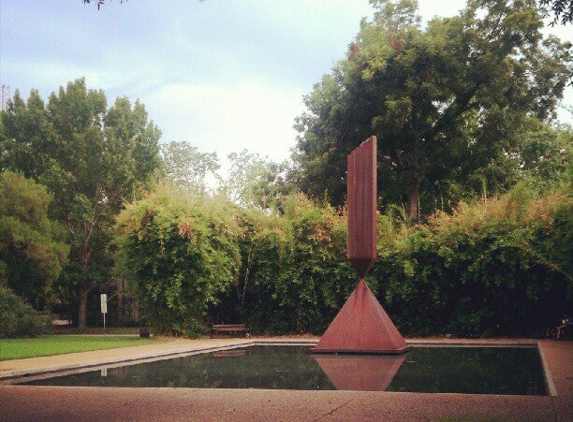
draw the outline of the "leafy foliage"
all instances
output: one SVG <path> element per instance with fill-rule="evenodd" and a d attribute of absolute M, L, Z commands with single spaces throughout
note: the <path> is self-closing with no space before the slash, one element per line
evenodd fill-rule
<path fill-rule="evenodd" d="M 0 338 L 36 336 L 45 333 L 45 324 L 48 318 L 38 313 L 30 304 L 14 293 L 11 289 L 0 283 Z"/>
<path fill-rule="evenodd" d="M 567 179 L 567 173 L 573 152 L 573 127 L 566 125 L 553 127 L 543 124 L 536 120 L 532 120 L 525 124 L 520 132 L 522 139 L 522 145 L 519 158 L 519 180 L 527 180 L 538 191 L 545 191 Z"/>
<path fill-rule="evenodd" d="M 240 254 L 237 242 L 239 229 L 230 213 L 226 210 L 225 205 L 214 202 L 194 203 L 175 193 L 166 187 L 159 187 L 145 198 L 130 205 L 117 218 L 117 264 L 121 275 L 129 280 L 137 294 L 144 317 L 161 333 L 181 334 L 193 336 L 203 332 L 207 306 L 217 302 L 217 294 L 227 290 L 237 278 L 240 262 Z"/>
<path fill-rule="evenodd" d="M 77 79 L 50 96 L 48 104 L 44 104 L 37 91 L 32 90 L 26 104 L 17 91 L 2 115 L 2 149 L 0 153 L 0 167 L 4 170 L 16 170 L 46 186 L 55 195 L 50 213 L 66 227 L 67 243 L 71 246 L 70 259 L 60 278 L 60 297 L 78 305 L 78 324 L 85 329 L 88 294 L 109 279 L 112 265 L 109 244 L 114 217 L 121 210 L 125 200 L 134 196 L 143 186 L 159 165 L 158 150 L 159 130 L 148 118 L 145 107 L 136 100 L 133 108 L 128 98 L 118 98 L 112 107 L 107 110 L 107 99 L 102 91 L 87 90 L 84 79 Z"/>
<path fill-rule="evenodd" d="M 450 333 L 462 336 L 507 335 L 540 335 L 571 308 L 573 296 L 573 275 L 569 256 L 573 253 L 571 243 L 561 243 L 570 237 L 570 231 L 563 226 L 571 223 L 572 197 L 556 192 L 537 198 L 528 186 L 520 185 L 504 196 L 485 199 L 473 205 L 462 204 L 451 214 L 439 212 L 426 223 L 395 231 L 396 235 L 386 234 L 379 245 L 380 256 L 373 273 L 383 282 L 384 299 L 397 324 L 408 334 L 437 334 Z"/>
<path fill-rule="evenodd" d="M 162 170 L 164 178 L 170 181 L 179 189 L 200 197 L 208 193 L 206 177 L 211 176 L 216 177 L 217 171 L 220 167 L 216 153 L 202 153 L 195 147 L 186 142 L 179 142 L 173 141 L 161 146 Z"/>
<path fill-rule="evenodd" d="M 549 7 L 550 11 L 554 14 L 554 18 L 551 25 L 554 25 L 560 21 L 561 24 L 565 25 L 573 22 L 573 0 L 540 0 L 540 5 Z"/>
<path fill-rule="evenodd" d="M 48 208 L 53 198 L 44 185 L 40 185 L 18 173 L 8 171 L 0 174 L 0 266 L 1 270 L 0 279 L 5 280 L 11 289 L 37 308 L 43 308 L 49 301 L 52 291 L 52 285 L 67 262 L 69 247 L 64 242 L 63 227 L 48 218 Z"/>
<path fill-rule="evenodd" d="M 120 216 L 118 246 L 122 274 L 136 286 L 145 316 L 162 332 L 196 335 L 209 323 L 249 323 L 254 334 L 323 333 L 357 283 L 357 276 L 346 259 L 346 216 L 329 205 L 315 203 L 300 193 L 284 199 L 284 214 L 274 215 L 252 208 L 246 209 L 210 202 L 188 201 L 161 186 L 146 198 L 131 205 Z M 405 335 L 454 334 L 460 336 L 541 335 L 573 304 L 572 251 L 573 203 L 564 188 L 540 196 L 524 182 L 502 196 L 485 197 L 473 204 L 461 203 L 452 213 L 438 212 L 423 223 L 412 225 L 398 207 L 378 216 L 379 257 L 367 281 L 399 328 Z"/>
<path fill-rule="evenodd" d="M 256 153 L 250 153 L 248 150 L 244 149 L 238 153 L 234 152 L 229 154 L 227 157 L 230 163 L 230 167 L 227 178 L 222 183 L 221 190 L 230 201 L 245 206 L 251 206 L 256 205 L 256 198 L 254 194 L 254 188 L 259 180 L 263 177 L 269 165 L 268 160 Z"/>
<path fill-rule="evenodd" d="M 346 259 L 346 221 L 344 216 L 332 207 L 318 205 L 301 194 L 292 194 L 284 200 L 284 214 L 275 217 L 253 209 L 240 214 L 239 223 L 242 228 L 241 247 L 243 260 L 238 285 L 224 296 L 220 305 L 211 309 L 211 318 L 218 322 L 241 319 L 249 322 L 253 331 L 260 333 L 320 333 L 325 330 L 357 283 L 357 278 Z"/>
<path fill-rule="evenodd" d="M 540 33 L 543 23 L 533 0 L 521 1 L 499 0 L 471 0 L 458 17 L 432 19 L 424 29 L 416 12 L 416 3 L 408 0 L 399 1 L 377 0 L 372 2 L 376 10 L 372 22 L 364 21 L 347 54 L 305 99 L 307 110 L 296 122 L 300 135 L 297 144 L 296 159 L 302 170 L 299 187 L 314 198 L 326 194 L 331 203 L 339 205 L 344 202 L 346 157 L 359 143 L 374 134 L 379 140 L 379 172 L 381 195 L 387 203 L 406 203 L 409 217 L 415 221 L 420 215 L 432 213 L 437 202 L 458 203 L 457 192 L 479 192 L 484 181 L 489 192 L 509 188 L 519 167 L 517 159 L 521 144 L 520 130 L 525 120 L 534 117 L 543 120 L 553 118 L 556 104 L 571 74 L 572 58 L 569 44 L 564 44 L 553 38 L 543 39 Z"/>
<path fill-rule="evenodd" d="M 266 210 L 282 212 L 282 200 L 294 190 L 289 180 L 291 171 L 290 164 L 286 161 L 280 164 L 273 162 L 266 157 L 262 157 L 258 154 L 243 150 L 238 153 L 234 152 L 227 156 L 230 163 L 230 169 L 227 177 L 221 181 L 219 191 L 232 202 L 243 207 L 252 207 Z"/>

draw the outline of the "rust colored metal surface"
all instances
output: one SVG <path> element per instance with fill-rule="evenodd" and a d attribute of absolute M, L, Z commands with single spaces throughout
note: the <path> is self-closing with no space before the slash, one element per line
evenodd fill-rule
<path fill-rule="evenodd" d="M 347 186 L 348 232 L 347 258 L 358 273 L 361 279 L 357 286 L 319 341 L 316 347 L 311 350 L 316 353 L 394 354 L 404 353 L 410 348 L 376 298 L 363 280 L 376 260 L 377 208 L 377 138 L 373 136 L 364 142 L 347 157 Z"/>
<path fill-rule="evenodd" d="M 348 221 L 347 256 L 351 264 L 359 274 L 360 278 L 364 278 L 372 266 L 376 258 L 376 246 L 377 172 L 377 137 L 372 136 L 355 149 L 347 158 L 347 197 Z"/>
<path fill-rule="evenodd" d="M 366 391 L 385 391 L 406 358 L 406 355 L 394 356 L 348 355 L 323 355 L 312 356 L 327 375 L 332 384 L 339 390 Z"/>
<path fill-rule="evenodd" d="M 319 341 L 316 347 L 311 350 L 315 353 L 346 353 L 369 354 L 402 354 L 411 348 L 405 341 L 364 280 L 360 280 L 357 286 Z"/>

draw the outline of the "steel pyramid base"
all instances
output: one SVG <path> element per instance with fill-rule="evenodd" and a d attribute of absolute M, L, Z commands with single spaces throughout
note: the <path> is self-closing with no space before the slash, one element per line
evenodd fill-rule
<path fill-rule="evenodd" d="M 316 347 L 310 350 L 314 353 L 342 353 L 365 354 L 399 354 L 407 352 L 410 348 L 372 292 L 362 279 L 321 338 Z"/>

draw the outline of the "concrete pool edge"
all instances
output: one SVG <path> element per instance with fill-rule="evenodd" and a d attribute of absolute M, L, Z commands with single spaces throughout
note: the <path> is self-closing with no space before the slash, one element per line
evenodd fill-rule
<path fill-rule="evenodd" d="M 0 386 L 0 419 L 4 422 L 25 422 L 39 420 L 46 422 L 74 422 L 78 420 L 85 422 L 112 422 L 169 420 L 173 422 L 199 421 L 204 422 L 251 422 L 275 420 L 286 422 L 339 422 L 351 420 L 355 422 L 401 422 L 457 420 L 493 420 L 551 422 L 571 422 L 573 413 L 573 369 L 570 364 L 573 351 L 573 341 L 535 340 L 472 340 L 410 339 L 409 343 L 426 343 L 450 345 L 460 342 L 471 346 L 480 343 L 516 345 L 520 343 L 535 344 L 543 351 L 557 390 L 557 396 L 509 396 L 457 394 L 327 391 L 316 392 L 288 390 L 157 389 L 142 388 L 46 387 L 11 385 Z M 282 342 L 295 343 L 296 339 L 243 339 L 243 344 L 255 341 L 277 344 Z M 201 342 L 185 340 L 187 350 Z M 225 343 L 240 343 L 240 338 Z M 305 344 L 314 341 L 305 337 Z M 176 343 L 171 349 L 181 349 Z"/>
<path fill-rule="evenodd" d="M 155 351 L 142 353 L 128 354 L 131 350 L 147 346 L 140 346 L 110 349 L 88 352 L 83 352 L 34 358 L 0 361 L 0 385 L 7 385 L 6 381 L 37 375 L 49 374 L 53 376 L 61 372 L 68 372 L 76 370 L 95 368 L 104 366 L 145 363 L 157 360 L 169 359 L 203 353 L 208 353 L 242 347 L 248 347 L 267 344 L 288 346 L 305 345 L 311 346 L 316 344 L 317 340 L 313 339 L 301 339 L 297 340 L 276 338 L 272 339 L 259 339 L 251 338 L 249 339 L 208 340 L 198 341 L 209 345 L 197 345 L 194 340 L 175 340 L 171 342 L 187 342 L 187 346 L 182 346 L 162 351 Z M 107 355 L 113 352 L 118 352 L 121 357 L 115 356 L 94 359 L 93 355 Z M 80 357 L 79 362 L 71 363 L 65 363 L 70 357 Z M 10 369 L 10 365 L 24 368 L 18 369 Z M 29 361 L 32 365 L 26 365 Z M 81 357 L 85 357 L 83 361 Z"/>
<path fill-rule="evenodd" d="M 548 364 L 544 349 L 541 343 L 537 342 L 537 349 L 540 356 L 541 364 L 545 379 L 547 390 L 547 395 L 552 397 L 556 397 L 558 395 L 553 379 L 550 368 Z"/>
<path fill-rule="evenodd" d="M 194 347 L 190 345 L 162 351 L 155 351 L 131 355 L 127 354 L 131 348 L 123 348 L 58 355 L 36 358 L 23 359 L 0 362 L 0 385 L 10 385 L 17 380 L 24 379 L 32 379 L 30 377 L 46 375 L 51 376 L 78 371 L 94 369 L 100 367 L 107 367 L 150 362 L 201 353 L 207 353 L 241 347 L 255 346 L 253 340 L 233 339 L 222 344 Z M 24 363 L 33 361 L 37 362 L 46 361 L 46 367 L 37 367 L 33 365 L 27 368 L 10 370 L 5 368 L 6 365 Z M 107 355 L 111 351 L 120 351 L 119 355 L 97 359 L 90 358 L 95 354 Z M 64 363 L 67 357 L 80 357 L 80 362 Z M 81 361 L 81 356 L 85 356 L 87 360 Z"/>
<path fill-rule="evenodd" d="M 100 422 L 123 422 L 130 421 L 147 422 L 163 420 L 174 422 L 198 421 L 205 422 L 279 421 L 286 422 L 380 422 L 402 422 L 458 420 L 484 421 L 488 420 L 554 422 L 570 422 L 568 405 L 559 404 L 559 399 L 546 396 L 514 396 L 346 391 L 253 390 L 149 388 L 131 388 L 0 386 L 0 399 L 6 404 L 0 407 L 0 420 L 7 422 L 41 421 L 46 422 Z"/>
<path fill-rule="evenodd" d="M 135 364 L 186 356 L 194 354 L 207 353 L 241 347 L 247 347 L 260 345 L 303 346 L 313 346 L 318 342 L 318 338 L 264 338 L 212 340 L 174 340 L 173 342 L 187 342 L 187 345 L 163 350 L 157 350 L 144 353 L 129 354 L 129 352 L 142 347 L 110 349 L 90 352 L 84 352 L 35 358 L 0 361 L 0 385 L 11 384 L 6 382 L 35 375 L 53 375 L 63 372 L 107 366 L 118 366 L 126 364 Z M 539 349 L 538 341 L 525 339 L 511 340 L 503 339 L 485 340 L 463 339 L 409 339 L 408 344 L 415 347 L 535 347 Z M 94 359 L 93 355 L 108 355 L 114 352 L 120 352 L 108 357 Z M 10 369 L 10 364 L 24 367 L 21 369 Z M 67 363 L 68 359 L 79 357 L 79 361 Z M 28 366 L 28 362 L 37 364 Z"/>
<path fill-rule="evenodd" d="M 142 347 L 110 349 L 97 351 L 76 353 L 35 358 L 0 361 L 0 385 L 11 384 L 14 380 L 31 376 L 48 375 L 106 366 L 116 366 L 143 363 L 201 353 L 206 353 L 241 347 L 247 347 L 259 345 L 306 346 L 313 346 L 317 344 L 319 338 L 268 338 L 231 339 L 219 340 L 213 345 L 214 340 L 181 340 L 188 342 L 188 345 L 162 351 L 158 350 L 132 355 L 126 352 Z M 409 339 L 408 344 L 415 347 L 537 347 L 538 341 L 525 339 L 511 340 L 504 339 L 486 340 L 462 339 Z M 118 350 L 121 353 L 105 358 L 93 358 L 94 355 L 106 355 Z M 79 361 L 72 363 L 63 363 L 72 357 L 80 357 Z M 23 369 L 10 369 L 10 365 L 22 363 Z M 194 342 L 210 343 L 205 345 L 198 345 Z M 27 362 L 39 364 L 27 366 Z M 86 357 L 82 361 L 81 357 Z"/>
<path fill-rule="evenodd" d="M 32 368 L 9 371 L 4 370 L 4 364 L 0 368 L 0 385 L 12 385 L 25 380 L 28 381 L 62 375 L 84 372 L 101 368 L 111 369 L 119 366 L 132 365 L 219 351 L 261 345 L 294 346 L 315 346 L 319 338 L 250 338 L 248 339 L 237 339 L 219 340 L 214 346 L 212 340 L 201 345 L 196 344 L 161 352 L 152 352 L 135 356 L 112 357 L 84 362 L 68 363 L 41 368 Z M 521 339 L 496 339 L 492 340 L 470 339 L 409 339 L 408 344 L 414 347 L 517 347 L 536 348 L 539 354 L 547 390 L 547 396 L 557 397 L 557 392 L 545 354 L 539 340 Z M 66 355 L 47 357 L 47 359 L 54 360 L 65 359 Z M 114 350 L 129 351 L 124 349 L 113 349 Z M 108 351 L 99 351 L 103 354 Z M 71 354 L 77 356 L 83 354 Z"/>

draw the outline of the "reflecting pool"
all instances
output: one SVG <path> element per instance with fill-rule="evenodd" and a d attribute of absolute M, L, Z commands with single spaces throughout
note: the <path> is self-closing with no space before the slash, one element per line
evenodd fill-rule
<path fill-rule="evenodd" d="M 309 346 L 253 346 L 146 363 L 97 370 L 20 383 L 29 385 L 76 386 L 218 388 L 313 390 L 347 390 L 487 394 L 532 395 L 547 395 L 546 386 L 539 354 L 537 348 L 437 347 L 416 347 L 406 354 L 397 356 L 357 355 L 323 355 L 311 354 Z"/>

